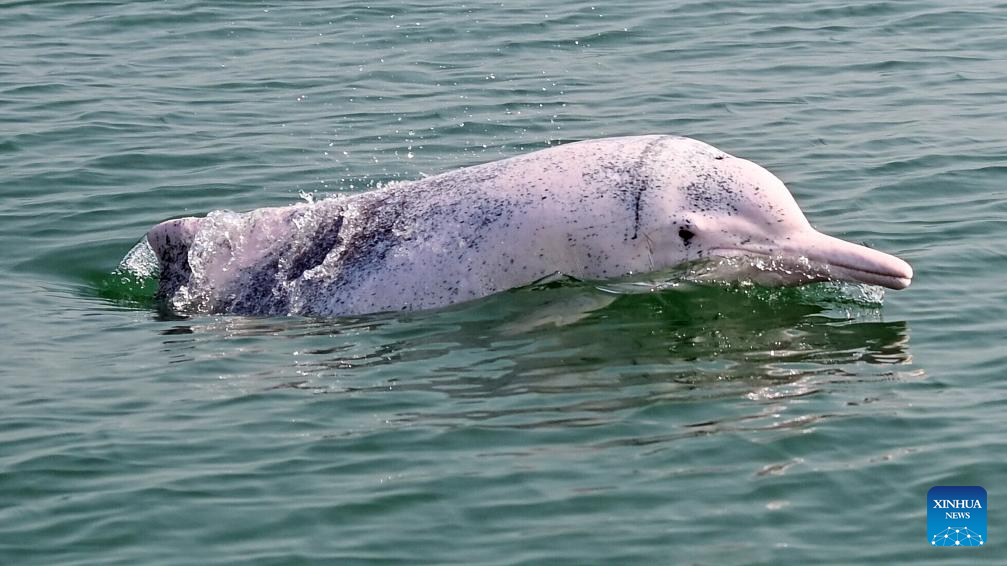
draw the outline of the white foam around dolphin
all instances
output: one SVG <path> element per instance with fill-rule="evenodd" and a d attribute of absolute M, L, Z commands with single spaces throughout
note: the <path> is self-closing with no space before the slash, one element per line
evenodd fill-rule
<path fill-rule="evenodd" d="M 581 279 L 604 279 L 660 270 L 696 259 L 739 256 L 764 259 L 759 280 L 776 284 L 797 284 L 833 279 L 901 289 L 911 284 L 912 268 L 896 257 L 820 233 L 814 230 L 783 183 L 764 168 L 693 139 L 669 136 L 637 136 L 577 142 L 351 196 L 241 213 L 217 211 L 204 218 L 173 219 L 153 227 L 147 236 L 160 264 L 159 296 L 179 310 L 193 312 L 338 315 L 431 308 L 469 300 L 530 283 L 557 272 Z"/>

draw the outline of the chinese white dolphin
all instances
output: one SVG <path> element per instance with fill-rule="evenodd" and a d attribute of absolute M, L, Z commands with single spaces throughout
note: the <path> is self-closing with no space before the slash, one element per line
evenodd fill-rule
<path fill-rule="evenodd" d="M 738 267 L 736 275 L 774 284 L 793 285 L 832 279 L 902 289 L 909 285 L 914 272 L 906 262 L 893 256 L 820 233 L 811 226 L 783 182 L 760 166 L 689 138 L 653 135 L 581 141 L 354 195 L 242 213 L 219 211 L 205 217 L 170 220 L 153 227 L 146 236 L 160 264 L 158 296 L 180 311 L 255 314 L 345 315 L 439 307 L 522 286 L 557 273 L 581 279 L 598 280 L 661 270 L 692 260 L 737 256 L 754 260 L 759 269 Z"/>

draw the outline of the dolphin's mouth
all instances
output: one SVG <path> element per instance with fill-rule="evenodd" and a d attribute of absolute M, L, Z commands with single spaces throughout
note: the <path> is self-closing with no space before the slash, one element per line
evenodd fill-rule
<path fill-rule="evenodd" d="M 711 250 L 712 255 L 727 257 L 746 256 L 759 259 L 752 267 L 776 278 L 773 282 L 780 284 L 799 284 L 831 280 L 836 280 L 880 286 L 896 290 L 904 289 L 912 283 L 913 271 L 909 264 L 895 256 L 813 231 L 794 238 L 785 246 L 772 250 L 753 247 L 724 247 Z"/>
<path fill-rule="evenodd" d="M 828 264 L 827 266 L 832 275 L 841 280 L 847 280 L 864 283 L 882 286 L 890 289 L 899 290 L 907 288 L 911 283 L 911 276 L 908 277 L 900 274 L 882 273 L 863 269 L 853 266 L 838 264 Z"/>

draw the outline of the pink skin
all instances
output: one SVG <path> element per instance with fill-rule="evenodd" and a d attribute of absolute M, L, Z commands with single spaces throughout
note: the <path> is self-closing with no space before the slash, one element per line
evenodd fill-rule
<path fill-rule="evenodd" d="M 690 210 L 684 214 L 682 222 L 693 235 L 686 246 L 674 224 L 669 235 L 666 227 L 659 228 L 651 237 L 665 253 L 661 263 L 670 263 L 684 255 L 689 259 L 704 257 L 748 257 L 770 259 L 774 261 L 760 266 L 764 270 L 776 266 L 783 269 L 773 278 L 764 273 L 755 278 L 762 282 L 783 285 L 801 284 L 816 281 L 835 280 L 876 285 L 898 290 L 909 286 L 914 272 L 909 264 L 894 256 L 821 233 L 812 227 L 782 181 L 757 164 L 725 154 L 716 160 L 720 177 L 730 180 L 734 194 L 724 208 L 704 211 Z M 662 193 L 663 206 L 666 210 L 674 207 L 685 208 L 680 190 Z M 735 275 L 739 277 L 753 274 L 746 271 Z"/>
<path fill-rule="evenodd" d="M 793 285 L 832 279 L 902 289 L 911 284 L 912 267 L 896 257 L 820 233 L 812 227 L 784 184 L 764 168 L 693 139 L 664 136 L 640 136 L 573 143 L 356 195 L 291 206 L 168 221 L 153 228 L 147 238 L 161 262 L 161 295 L 181 310 L 257 314 L 287 313 L 337 315 L 440 307 L 524 285 L 556 273 L 597 280 L 666 269 L 688 261 L 721 257 L 755 259 L 730 263 L 718 278 L 748 278 L 764 284 Z"/>

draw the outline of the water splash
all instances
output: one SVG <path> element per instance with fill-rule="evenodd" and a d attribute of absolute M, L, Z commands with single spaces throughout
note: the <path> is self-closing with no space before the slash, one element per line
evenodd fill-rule
<path fill-rule="evenodd" d="M 124 276 L 129 276 L 141 279 L 145 279 L 155 277 L 159 274 L 159 266 L 157 258 L 153 250 L 144 236 L 127 253 L 119 263 L 114 273 L 118 273 Z"/>
<path fill-rule="evenodd" d="M 684 291 L 699 285 L 710 285 L 730 289 L 754 297 L 769 300 L 802 301 L 816 303 L 849 303 L 871 307 L 880 307 L 884 302 L 885 288 L 873 285 L 830 280 L 828 266 L 810 261 L 806 258 L 782 258 L 747 256 L 734 256 L 689 262 L 664 271 L 637 275 L 596 285 L 597 290 L 614 294 L 633 294 L 662 292 L 672 290 Z"/>
<path fill-rule="evenodd" d="M 112 302 L 126 306 L 137 306 L 146 307 L 151 305 L 157 288 L 159 271 L 158 261 L 145 236 L 131 248 L 111 273 L 99 277 L 94 283 L 94 287 L 98 295 Z"/>

